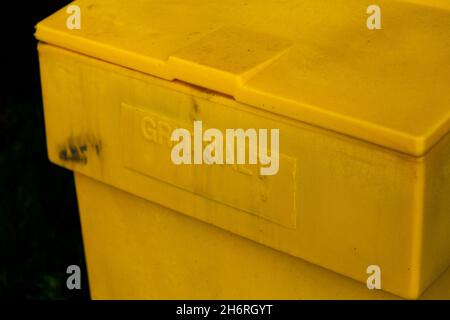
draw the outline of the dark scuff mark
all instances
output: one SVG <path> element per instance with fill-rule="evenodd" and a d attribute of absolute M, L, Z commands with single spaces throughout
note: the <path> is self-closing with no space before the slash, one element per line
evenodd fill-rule
<path fill-rule="evenodd" d="M 200 107 L 199 106 L 198 102 L 197 102 L 195 97 L 191 96 L 191 103 L 192 107 L 190 111 L 190 117 L 192 121 L 196 121 L 199 120 Z"/>
<path fill-rule="evenodd" d="M 192 98 L 192 101 L 194 112 L 197 113 L 199 112 L 199 106 L 196 100 L 194 99 L 196 98 Z"/>
<path fill-rule="evenodd" d="M 72 162 L 76 163 L 87 164 L 87 158 L 82 150 L 76 146 L 70 146 L 67 148 L 59 151 L 59 159 L 65 162 Z"/>
<path fill-rule="evenodd" d="M 68 162 L 81 164 L 86 165 L 88 162 L 89 155 L 95 154 L 96 156 L 100 156 L 101 152 L 101 142 L 95 139 L 89 137 L 87 138 L 69 138 L 66 143 L 59 148 L 59 159 L 64 162 Z"/>

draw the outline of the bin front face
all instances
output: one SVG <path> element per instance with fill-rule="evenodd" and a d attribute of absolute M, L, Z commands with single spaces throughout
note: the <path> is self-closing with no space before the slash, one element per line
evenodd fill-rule
<path fill-rule="evenodd" d="M 254 242 L 178 213 L 77 173 L 75 177 L 78 196 L 92 299 L 393 299 L 397 297 L 381 291 L 367 290 L 365 285 L 304 261 L 258 244 Z"/>
<path fill-rule="evenodd" d="M 275 249 L 320 265 L 363 282 L 367 279 L 366 269 L 370 265 L 379 265 L 382 269 L 383 289 L 407 297 L 416 297 L 423 289 L 425 279 L 419 275 L 428 268 L 421 255 L 425 158 L 415 158 L 325 130 L 303 124 L 238 103 L 228 97 L 183 84 L 159 79 L 48 45 L 39 45 L 49 158 L 55 163 L 196 219 L 206 230 L 205 222 Z M 177 166 L 170 160 L 171 148 L 167 135 L 176 127 L 191 128 L 194 120 L 201 120 L 206 128 L 280 128 L 280 170 L 278 175 L 261 177 L 251 173 L 260 167 L 212 166 Z M 152 237 L 143 229 L 133 230 L 137 224 L 131 223 L 127 228 L 126 213 L 131 210 L 124 204 L 116 209 L 124 211 L 121 232 L 132 242 L 144 237 Z M 137 249 L 126 257 L 105 253 L 104 259 L 117 259 L 117 264 L 145 264 L 151 262 L 139 261 Z M 90 252 L 87 246 L 89 271 L 96 278 L 95 268 L 100 258 L 89 258 L 96 254 L 102 256 L 102 252 Z M 85 237 L 92 238 L 97 236 L 90 233 L 90 222 L 84 222 Z M 434 279 L 442 270 L 442 264 L 428 276 Z M 449 221 L 445 213 L 432 221 Z M 159 288 L 161 296 L 170 296 L 170 291 Z M 182 261 L 177 261 L 175 253 L 173 263 L 182 269 Z M 84 221 L 93 221 L 85 215 Z M 97 261 L 89 266 L 90 260 Z"/>
<path fill-rule="evenodd" d="M 266 247 L 223 230 L 198 221 L 80 174 L 75 175 L 85 248 L 87 256 L 90 287 L 92 299 L 398 299 L 398 297 L 380 290 L 370 290 L 363 284 L 305 261 Z M 422 299 L 450 299 L 450 269 L 423 294 Z"/>

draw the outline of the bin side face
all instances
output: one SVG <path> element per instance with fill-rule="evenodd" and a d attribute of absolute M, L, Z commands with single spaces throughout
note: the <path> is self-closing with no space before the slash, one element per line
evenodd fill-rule
<path fill-rule="evenodd" d="M 438 275 L 445 271 L 450 264 L 450 162 L 450 134 L 448 134 L 428 153 L 426 160 L 426 175 L 425 204 L 424 211 L 423 262 L 425 266 L 422 280 L 426 285 L 435 280 Z"/>
<path fill-rule="evenodd" d="M 331 132 L 285 119 L 235 102 L 228 98 L 178 83 L 169 82 L 47 45 L 40 45 L 40 53 L 48 152 L 52 162 L 192 217 L 268 246 L 333 270 L 363 282 L 367 280 L 366 268 L 371 265 L 381 266 L 383 289 L 407 297 L 416 297 L 424 289 L 418 285 L 419 269 L 418 257 L 420 248 L 418 241 L 422 203 L 414 200 L 422 188 L 423 173 L 421 160 L 413 158 Z M 228 128 L 276 128 L 280 130 L 280 169 L 278 174 L 261 179 L 250 172 L 259 168 L 248 168 L 175 166 L 170 160 L 171 147 L 167 145 L 168 132 L 179 125 L 188 127 L 195 120 L 202 120 L 206 127 L 224 130 Z M 130 236 L 136 231 L 129 229 Z"/>

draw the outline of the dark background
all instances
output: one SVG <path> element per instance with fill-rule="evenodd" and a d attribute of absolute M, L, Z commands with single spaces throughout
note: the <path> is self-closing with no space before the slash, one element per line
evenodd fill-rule
<path fill-rule="evenodd" d="M 57 167 L 48 161 L 46 152 L 45 133 L 36 42 L 34 35 L 34 24 L 71 2 L 67 0 L 37 0 L 35 1 L 12 1 L 16 4 L 1 5 L 1 59 L 2 63 L 0 101 L 0 299 L 89 299 L 89 291 L 86 275 L 80 225 L 73 177 L 71 172 Z M 66 286 L 66 269 L 71 264 L 80 265 L 83 277 L 81 290 L 68 290 Z"/>

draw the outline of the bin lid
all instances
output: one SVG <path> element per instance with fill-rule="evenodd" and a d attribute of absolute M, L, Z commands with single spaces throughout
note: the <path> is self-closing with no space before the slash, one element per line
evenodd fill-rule
<path fill-rule="evenodd" d="M 42 41 L 119 65 L 169 80 L 179 80 L 230 95 L 240 102 L 307 123 L 358 138 L 415 156 L 421 156 L 450 130 L 450 4 L 445 0 L 378 0 L 377 4 L 381 10 L 381 29 L 369 30 L 367 20 L 374 11 L 368 12 L 368 8 L 374 2 L 363 0 L 210 0 L 156 1 L 144 0 L 82 0 L 73 2 L 80 7 L 81 29 L 68 29 L 66 22 L 70 15 L 66 7 L 38 24 L 36 37 Z"/>

